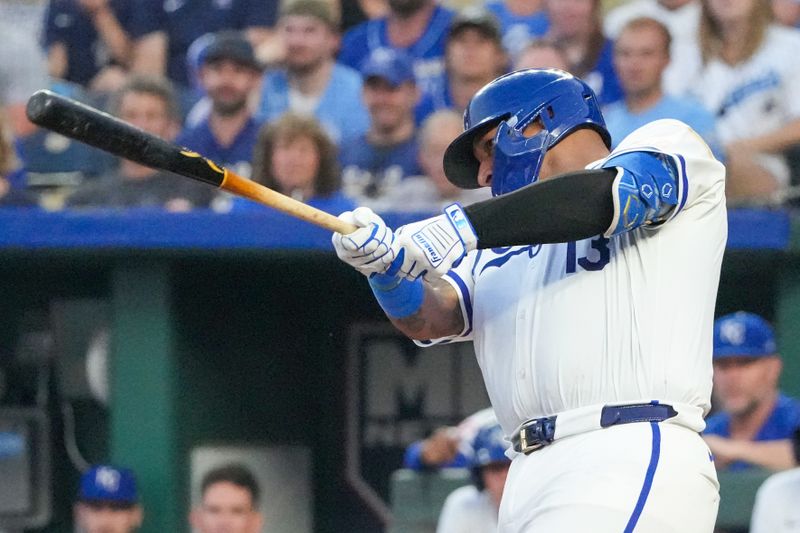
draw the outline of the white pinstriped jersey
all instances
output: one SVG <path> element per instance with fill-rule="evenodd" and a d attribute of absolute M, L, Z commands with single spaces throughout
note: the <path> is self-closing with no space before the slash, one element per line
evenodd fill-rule
<path fill-rule="evenodd" d="M 676 120 L 657 120 L 639 129 L 624 139 L 608 158 L 625 151 L 661 152 L 672 157 L 679 171 L 677 182 L 679 203 L 670 219 L 658 227 L 642 227 L 609 239 L 601 236 L 576 242 L 473 251 L 444 277 L 458 292 L 466 325 L 461 335 L 426 343 L 472 340 L 492 404 L 507 436 L 524 421 L 590 405 L 656 400 L 697 406 L 696 423 L 702 430 L 700 415 L 710 408 L 712 325 L 721 263 L 727 236 L 727 220 L 724 197 L 724 169 L 693 129 Z M 606 159 L 591 164 L 586 168 L 599 168 Z M 574 202 L 580 201 L 580 191 L 576 191 Z"/>

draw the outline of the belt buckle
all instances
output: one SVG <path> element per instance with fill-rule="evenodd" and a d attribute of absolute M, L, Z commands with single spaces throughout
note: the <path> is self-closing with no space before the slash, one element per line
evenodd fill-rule
<path fill-rule="evenodd" d="M 545 419 L 534 419 L 523 424 L 519 431 L 520 452 L 526 455 L 538 450 L 549 444 L 549 442 L 544 434 L 545 429 L 544 424 Z M 534 434 L 535 440 L 529 442 L 527 437 L 530 431 Z"/>

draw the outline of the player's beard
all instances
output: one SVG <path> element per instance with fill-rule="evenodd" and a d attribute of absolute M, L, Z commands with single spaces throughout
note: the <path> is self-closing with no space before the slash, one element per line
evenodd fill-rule
<path fill-rule="evenodd" d="M 218 115 L 227 117 L 235 115 L 242 111 L 247 105 L 247 100 L 245 97 L 240 99 L 232 100 L 227 100 L 212 99 L 212 105 L 214 112 Z"/>
<path fill-rule="evenodd" d="M 408 17 L 412 15 L 428 4 L 428 0 L 388 0 L 388 3 L 392 11 L 401 17 Z"/>
<path fill-rule="evenodd" d="M 292 74 L 296 76 L 304 76 L 314 72 L 320 68 L 325 63 L 326 59 L 325 57 L 318 57 L 304 63 L 292 63 L 291 60 L 287 62 L 286 69 Z"/>

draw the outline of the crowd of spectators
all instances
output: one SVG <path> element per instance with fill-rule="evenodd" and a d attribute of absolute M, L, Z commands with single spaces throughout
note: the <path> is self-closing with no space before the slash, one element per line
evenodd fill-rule
<path fill-rule="evenodd" d="M 263 177 L 276 169 L 264 156 L 285 153 L 256 144 L 284 116 L 305 117 L 319 124 L 306 139 L 318 148 L 331 143 L 336 155 L 337 190 L 319 189 L 299 197 L 320 199 L 335 194 L 382 211 L 405 211 L 434 208 L 447 200 L 474 201 L 486 196 L 460 195 L 441 180 L 438 145 L 453 137 L 451 113 L 461 114 L 472 95 L 491 79 L 516 68 L 564 68 L 588 81 L 602 101 L 615 146 L 636 127 L 657 118 L 675 118 L 689 123 L 728 167 L 727 195 L 730 203 L 778 203 L 792 196 L 796 173 L 787 157 L 800 143 L 800 108 L 790 92 L 800 77 L 800 66 L 790 59 L 800 52 L 799 7 L 795 0 L 750 0 L 733 3 L 716 0 L 634 0 L 611 2 L 596 0 L 492 0 L 488 2 L 443 0 L 310 0 L 199 2 L 140 0 L 41 0 L 40 22 L 31 31 L 9 17 L 0 20 L 5 46 L 0 54 L 1 205 L 53 209 L 85 207 L 163 207 L 176 211 L 203 207 L 225 212 L 233 208 L 232 198 L 194 189 L 164 173 L 146 170 L 35 127 L 24 116 L 25 101 L 36 89 L 47 88 L 99 107 L 164 138 L 198 152 L 248 178 L 259 159 Z M 322 204 L 333 210 L 349 204 L 333 201 Z M 297 149 L 304 141 L 296 135 L 290 142 Z"/>

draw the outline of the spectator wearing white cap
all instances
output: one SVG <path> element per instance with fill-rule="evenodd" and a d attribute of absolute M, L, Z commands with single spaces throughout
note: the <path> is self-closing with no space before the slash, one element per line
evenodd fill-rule
<path fill-rule="evenodd" d="M 800 501 L 800 468 L 796 468 L 774 474 L 765 481 L 758 490 L 752 512 L 749 533 L 791 533 L 797 531 L 797 527 L 800 522 L 800 509 L 796 502 Z M 800 432 L 796 432 L 793 438 L 793 443 L 795 447 L 795 458 L 798 458 L 798 448 L 800 448 Z"/>

